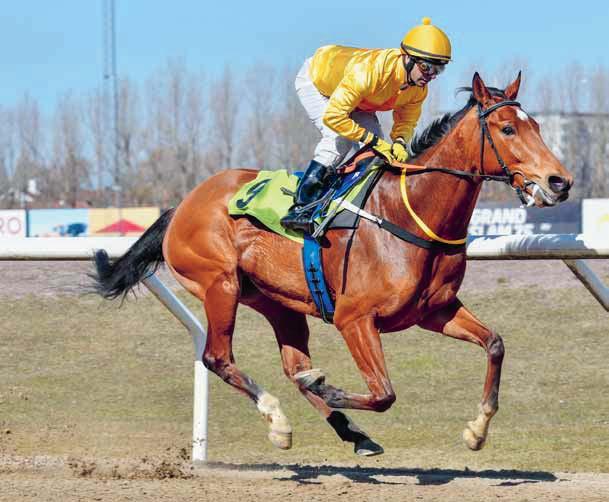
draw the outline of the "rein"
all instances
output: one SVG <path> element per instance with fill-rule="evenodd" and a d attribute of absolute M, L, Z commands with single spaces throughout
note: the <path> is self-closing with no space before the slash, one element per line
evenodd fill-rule
<path fill-rule="evenodd" d="M 486 119 L 492 112 L 504 106 L 513 106 L 522 107 L 519 102 L 511 100 L 504 100 L 485 109 L 478 102 L 478 114 L 481 132 L 480 169 L 480 173 L 471 173 L 455 169 L 440 167 L 423 166 L 401 163 L 392 163 L 391 165 L 400 169 L 413 172 L 441 172 L 465 178 L 480 178 L 484 181 L 499 181 L 507 183 L 511 186 L 515 174 L 523 174 L 519 172 L 512 173 L 500 155 L 491 136 Z M 497 160 L 505 175 L 490 175 L 484 173 L 484 150 L 486 141 L 488 141 L 494 152 Z M 520 196 L 521 189 L 512 187 Z"/>
<path fill-rule="evenodd" d="M 524 187 L 532 183 L 521 172 L 517 171 L 512 172 L 502 158 L 492 138 L 487 122 L 486 117 L 496 110 L 504 106 L 513 106 L 522 107 L 519 102 L 512 100 L 504 100 L 485 109 L 478 102 L 478 115 L 481 132 L 480 165 L 480 172 L 472 173 L 444 167 L 426 166 L 395 162 L 389 165 L 402 171 L 401 186 L 402 198 L 407 209 L 416 223 L 432 241 L 425 240 L 388 221 L 377 217 L 359 208 L 351 207 L 353 205 L 342 203 L 343 207 L 363 217 L 375 222 L 381 227 L 401 239 L 427 249 L 436 248 L 447 249 L 462 247 L 465 243 L 467 237 L 455 240 L 447 240 L 436 235 L 421 219 L 413 210 L 408 200 L 405 180 L 407 174 L 419 174 L 431 172 L 440 172 L 468 179 L 478 178 L 484 181 L 499 181 L 508 184 L 517 194 L 523 204 L 528 204 L 522 188 L 513 186 L 513 179 L 517 173 L 524 178 Z M 484 150 L 486 140 L 490 145 L 505 175 L 490 175 L 484 173 Z M 344 165 L 340 171 L 347 173 L 353 170 L 357 162 L 376 155 L 372 151 L 368 150 L 354 156 L 353 161 Z"/>

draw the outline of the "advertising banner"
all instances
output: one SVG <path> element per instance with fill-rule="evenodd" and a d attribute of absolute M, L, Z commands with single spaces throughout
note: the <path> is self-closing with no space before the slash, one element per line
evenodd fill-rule
<path fill-rule="evenodd" d="M 88 215 L 89 209 L 34 209 L 28 211 L 28 237 L 72 237 L 87 236 L 89 221 Z"/>
<path fill-rule="evenodd" d="M 565 202 L 554 207 L 540 208 L 534 207 L 526 208 L 520 207 L 518 203 L 479 203 L 474 210 L 468 229 L 469 235 L 480 236 L 522 234 L 542 234 L 581 233 L 581 204 L 577 202 Z"/>
<path fill-rule="evenodd" d="M 26 237 L 27 231 L 27 225 L 26 210 L 2 210 L 0 213 L 0 239 L 7 238 Z"/>
<path fill-rule="evenodd" d="M 156 207 L 141 207 L 139 208 L 122 208 L 90 209 L 89 213 L 90 235 L 101 236 L 136 236 L 142 234 L 160 215 L 160 210 Z"/>
<path fill-rule="evenodd" d="M 609 199 L 584 199 L 582 205 L 582 215 L 583 227 L 582 232 L 586 234 L 597 235 L 603 235 L 609 238 Z"/>

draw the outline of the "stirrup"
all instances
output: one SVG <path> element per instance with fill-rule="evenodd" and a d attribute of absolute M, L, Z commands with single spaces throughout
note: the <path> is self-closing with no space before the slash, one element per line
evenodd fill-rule
<path fill-rule="evenodd" d="M 289 213 L 280 220 L 280 224 L 285 228 L 290 230 L 299 231 L 310 233 L 314 230 L 314 223 L 312 220 L 312 214 L 308 213 L 308 214 L 301 209 L 298 211 L 295 209 L 291 214 Z"/>

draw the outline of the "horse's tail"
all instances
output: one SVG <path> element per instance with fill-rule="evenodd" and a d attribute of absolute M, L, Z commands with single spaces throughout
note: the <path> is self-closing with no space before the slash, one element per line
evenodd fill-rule
<path fill-rule="evenodd" d="M 93 258 L 97 272 L 91 275 L 95 282 L 94 287 L 95 291 L 106 299 L 114 299 L 122 295 L 124 297 L 143 279 L 153 274 L 164 260 L 162 252 L 162 244 L 165 233 L 176 209 L 172 208 L 164 212 L 129 249 L 125 254 L 115 261 L 111 262 L 106 250 L 97 250 Z"/>

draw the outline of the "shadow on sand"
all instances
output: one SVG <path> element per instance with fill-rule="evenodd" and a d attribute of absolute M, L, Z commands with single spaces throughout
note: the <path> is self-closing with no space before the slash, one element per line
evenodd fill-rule
<path fill-rule="evenodd" d="M 258 472 L 273 472 L 275 480 L 286 481 L 293 481 L 304 484 L 321 483 L 317 478 L 321 476 L 328 476 L 341 475 L 357 483 L 380 484 L 413 484 L 402 478 L 412 477 L 416 478 L 419 485 L 443 485 L 457 479 L 474 478 L 493 480 L 498 481 L 497 486 L 513 486 L 521 484 L 560 481 L 555 475 L 549 472 L 540 471 L 494 470 L 475 471 L 467 469 L 463 470 L 443 469 L 396 468 L 378 467 L 352 467 L 325 465 L 319 466 L 271 463 L 261 464 L 235 464 L 219 462 L 211 462 L 205 465 L 205 469 L 217 469 Z"/>

